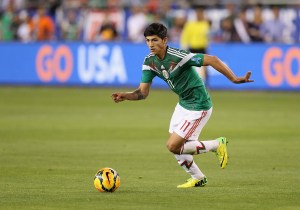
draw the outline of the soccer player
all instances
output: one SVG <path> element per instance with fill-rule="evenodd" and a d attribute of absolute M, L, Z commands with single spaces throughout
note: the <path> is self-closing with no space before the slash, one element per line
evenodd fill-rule
<path fill-rule="evenodd" d="M 149 94 L 150 89 L 153 78 L 157 76 L 165 81 L 168 85 L 179 97 L 179 101 L 176 106 L 172 117 L 170 123 L 169 131 L 170 135 L 167 144 L 168 150 L 174 154 L 179 164 L 192 177 L 184 183 L 177 186 L 178 188 L 201 187 L 205 186 L 207 182 L 207 178 L 198 167 L 193 160 L 193 155 L 201 154 L 207 152 L 215 152 L 218 156 L 221 168 L 225 168 L 228 162 L 227 141 L 225 137 L 220 137 L 214 140 L 204 141 L 197 141 L 202 129 L 209 119 L 212 113 L 212 102 L 203 82 L 192 66 L 211 66 L 224 75 L 235 84 L 253 82 L 250 78 L 251 72 L 247 72 L 243 77 L 237 77 L 228 66 L 223 63 L 218 57 L 205 54 L 196 54 L 167 46 L 167 28 L 163 25 L 159 23 L 152 23 L 145 29 L 144 34 L 146 41 L 151 53 L 145 57 L 142 69 L 142 76 L 139 88 L 131 92 L 118 92 L 112 94 L 112 99 L 117 103 L 126 100 L 141 100 L 146 99 Z"/>

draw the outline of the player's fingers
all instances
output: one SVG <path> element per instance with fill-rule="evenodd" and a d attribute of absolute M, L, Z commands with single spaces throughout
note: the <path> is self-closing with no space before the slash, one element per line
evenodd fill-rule
<path fill-rule="evenodd" d="M 115 99 L 119 99 L 121 97 L 118 93 L 114 93 L 113 95 L 112 93 L 112 98 Z"/>
<path fill-rule="evenodd" d="M 245 76 L 244 78 L 247 80 L 250 78 L 252 72 L 248 71 Z"/>
<path fill-rule="evenodd" d="M 252 73 L 253 72 L 249 71 L 246 73 L 245 80 L 246 78 L 246 82 L 254 82 L 254 80 L 250 80 L 249 78 L 250 78 Z"/>
<path fill-rule="evenodd" d="M 112 94 L 111 97 L 114 101 L 115 102 L 117 103 L 118 99 L 118 94 Z"/>
<path fill-rule="evenodd" d="M 250 77 L 252 73 L 251 71 L 248 71 L 246 75 L 248 79 L 249 77 L 250 79 Z"/>

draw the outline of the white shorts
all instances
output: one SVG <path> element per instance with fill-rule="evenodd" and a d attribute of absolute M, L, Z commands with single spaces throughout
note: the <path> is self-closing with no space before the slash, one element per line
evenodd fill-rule
<path fill-rule="evenodd" d="M 208 121 L 212 113 L 212 107 L 208 110 L 196 111 L 191 111 L 184 108 L 178 104 L 177 104 L 173 113 L 170 123 L 169 131 L 172 135 L 173 131 L 183 138 L 187 140 L 198 140 L 198 138 L 203 128 Z"/>

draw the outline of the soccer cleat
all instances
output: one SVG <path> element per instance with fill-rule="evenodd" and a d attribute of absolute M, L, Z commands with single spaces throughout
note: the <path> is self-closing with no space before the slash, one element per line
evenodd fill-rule
<path fill-rule="evenodd" d="M 204 177 L 204 178 L 200 180 L 191 178 L 186 181 L 186 183 L 182 184 L 177 186 L 177 188 L 184 188 L 199 187 L 204 187 L 207 183 L 208 182 L 206 177 Z"/>
<path fill-rule="evenodd" d="M 219 147 L 217 149 L 216 153 L 219 159 L 220 163 L 220 167 L 223 169 L 225 168 L 228 162 L 227 144 L 228 142 L 225 137 L 220 137 L 216 139 L 219 141 Z"/>

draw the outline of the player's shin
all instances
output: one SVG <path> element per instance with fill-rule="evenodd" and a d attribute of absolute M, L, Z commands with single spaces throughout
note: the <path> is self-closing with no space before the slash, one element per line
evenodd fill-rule
<path fill-rule="evenodd" d="M 189 154 L 194 155 L 204 153 L 211 151 L 216 151 L 219 145 L 219 143 L 217 140 L 203 141 L 191 140 L 187 140 L 189 141 L 186 141 L 184 145 L 183 145 L 181 150 L 181 154 Z"/>
<path fill-rule="evenodd" d="M 193 160 L 193 156 L 188 154 L 178 155 L 176 154 L 174 155 L 177 160 L 179 165 L 189 174 L 190 174 L 193 179 L 197 179 L 199 180 L 204 179 L 202 178 L 206 176 L 201 172 L 201 171 Z"/>

